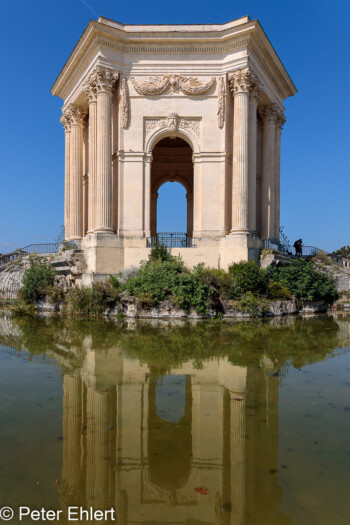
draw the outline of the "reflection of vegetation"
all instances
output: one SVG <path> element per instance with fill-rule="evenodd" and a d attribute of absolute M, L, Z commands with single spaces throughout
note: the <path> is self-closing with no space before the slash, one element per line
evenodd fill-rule
<path fill-rule="evenodd" d="M 184 322 L 177 326 L 161 323 L 157 327 L 148 322 L 134 323 L 103 321 L 64 321 L 52 317 L 47 319 L 27 318 L 12 319 L 13 332 L 22 334 L 6 337 L 0 336 L 0 343 L 27 350 L 33 354 L 44 354 L 48 352 L 65 356 L 65 362 L 71 362 L 71 366 L 77 365 L 84 358 L 86 350 L 92 349 L 98 352 L 117 348 L 125 352 L 125 356 L 135 358 L 145 363 L 159 374 L 190 361 L 198 369 L 206 359 L 214 357 L 227 357 L 231 363 L 241 366 L 260 366 L 261 358 L 268 358 L 273 368 L 278 370 L 283 366 L 290 364 L 298 368 L 312 362 L 322 360 L 336 348 L 344 343 L 338 336 L 339 327 L 331 317 L 303 318 L 293 318 L 277 322 L 257 321 L 245 323 L 219 324 L 204 322 L 194 324 Z"/>

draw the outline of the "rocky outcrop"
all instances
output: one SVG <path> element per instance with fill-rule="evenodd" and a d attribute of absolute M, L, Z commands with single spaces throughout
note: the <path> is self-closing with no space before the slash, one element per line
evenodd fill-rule
<path fill-rule="evenodd" d="M 38 256 L 34 255 L 26 255 L 12 262 L 0 266 L 0 298 L 13 299 L 17 297 L 18 291 L 22 285 L 23 276 L 27 268 L 29 268 L 32 260 L 45 260 L 55 268 L 56 272 L 55 285 L 59 286 L 65 293 L 69 287 L 78 283 L 81 279 L 85 269 L 84 253 L 80 250 L 68 250 L 55 254 L 51 254 Z"/>

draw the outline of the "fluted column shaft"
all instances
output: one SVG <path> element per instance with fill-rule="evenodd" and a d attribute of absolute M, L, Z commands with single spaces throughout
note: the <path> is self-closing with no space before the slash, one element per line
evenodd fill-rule
<path fill-rule="evenodd" d="M 111 93 L 107 91 L 98 92 L 97 99 L 97 127 L 98 131 L 97 138 L 97 154 L 96 187 L 95 231 L 101 231 L 112 232 L 112 186 L 111 147 Z"/>
<path fill-rule="evenodd" d="M 93 233 L 95 226 L 95 205 L 96 183 L 96 163 L 97 157 L 96 153 L 97 147 L 97 101 L 95 96 L 91 96 L 89 99 L 89 120 L 88 124 L 89 146 L 89 171 L 88 176 L 89 182 L 88 205 L 88 233 Z"/>
<path fill-rule="evenodd" d="M 70 201 L 69 224 L 70 239 L 81 239 L 83 236 L 83 120 L 84 116 L 79 108 L 71 108 L 71 125 L 70 148 Z"/>
<path fill-rule="evenodd" d="M 251 93 L 249 103 L 249 194 L 248 201 L 249 205 L 248 220 L 250 232 L 256 232 L 257 228 L 256 219 L 256 187 L 257 165 L 257 117 L 258 95 L 258 90 L 254 89 Z"/>
<path fill-rule="evenodd" d="M 284 116 L 282 110 L 277 117 L 275 133 L 275 223 L 274 238 L 279 241 L 280 237 L 280 160 L 281 140 L 281 136 L 282 128 L 286 120 Z"/>
<path fill-rule="evenodd" d="M 234 126 L 233 149 L 233 173 L 232 196 L 232 225 L 231 232 L 235 232 L 248 231 L 248 137 L 249 115 L 249 92 L 237 92 L 234 98 Z"/>
<path fill-rule="evenodd" d="M 64 216 L 65 240 L 69 240 L 70 236 L 70 144 L 71 126 L 69 117 L 64 114 L 61 118 L 61 123 L 63 124 L 65 136 L 65 193 Z"/>
<path fill-rule="evenodd" d="M 251 183 L 256 173 L 256 123 L 253 122 L 253 116 L 256 115 L 256 101 L 250 100 L 250 94 L 254 89 L 257 93 L 259 82 L 256 75 L 249 67 L 245 67 L 228 75 L 230 85 L 234 98 L 233 161 L 232 194 L 232 210 L 231 233 L 247 233 L 250 227 L 249 204 L 249 199 L 254 199 L 254 195 L 250 195 L 250 191 L 255 191 Z M 255 204 L 251 201 L 251 208 L 253 208 L 255 216 Z M 253 130 L 249 129 L 253 123 Z"/>
<path fill-rule="evenodd" d="M 261 234 L 263 239 L 272 239 L 273 237 L 275 226 L 275 169 L 275 109 L 273 105 L 266 107 L 262 113 L 263 123 L 263 148 L 262 171 L 262 200 L 261 204 L 262 216 L 262 223 Z"/>

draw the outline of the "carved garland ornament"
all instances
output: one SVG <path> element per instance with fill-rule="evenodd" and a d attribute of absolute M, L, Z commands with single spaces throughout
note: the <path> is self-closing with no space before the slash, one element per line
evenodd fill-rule
<path fill-rule="evenodd" d="M 200 134 L 200 120 L 197 118 L 190 118 L 180 117 L 174 113 L 167 117 L 153 118 L 146 118 L 144 122 L 145 135 L 146 143 L 151 133 L 157 130 L 163 129 L 168 129 L 173 132 L 179 129 L 184 129 L 196 134 L 199 138 Z"/>
<path fill-rule="evenodd" d="M 128 86 L 126 78 L 123 78 L 121 84 L 121 127 L 124 129 L 128 128 L 129 122 L 129 95 Z"/>
<path fill-rule="evenodd" d="M 224 125 L 225 117 L 225 77 L 220 77 L 218 84 L 219 84 L 218 89 L 218 107 L 217 111 L 218 125 L 220 129 L 222 129 Z"/>
<path fill-rule="evenodd" d="M 181 75 L 174 74 L 170 74 L 162 77 L 152 77 L 147 81 L 141 82 L 137 82 L 134 77 L 131 77 L 131 83 L 138 94 L 149 96 L 162 94 L 169 89 L 169 94 L 175 94 L 181 92 L 187 95 L 201 95 L 207 93 L 211 87 L 215 84 L 216 78 L 212 77 L 208 82 L 202 82 L 194 77 L 185 77 Z"/>

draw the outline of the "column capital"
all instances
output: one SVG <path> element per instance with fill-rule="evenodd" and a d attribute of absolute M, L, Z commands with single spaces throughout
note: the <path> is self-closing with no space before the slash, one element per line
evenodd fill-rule
<path fill-rule="evenodd" d="M 278 116 L 280 111 L 277 104 L 275 103 L 265 106 L 259 109 L 259 116 L 262 122 L 265 123 L 276 123 Z"/>
<path fill-rule="evenodd" d="M 250 67 L 244 67 L 246 68 L 239 69 L 228 74 L 228 79 L 232 93 L 235 95 L 238 93 L 242 93 L 251 94 L 254 96 L 258 97 L 261 90 L 262 85 L 257 76 Z"/>
<path fill-rule="evenodd" d="M 67 126 L 71 127 L 72 126 L 79 126 L 83 127 L 86 116 L 86 115 L 80 107 L 72 105 L 69 105 L 68 107 L 64 109 L 63 114 L 62 118 L 61 116 L 61 121 L 64 127 Z"/>
<path fill-rule="evenodd" d="M 286 121 L 286 118 L 282 109 L 278 108 L 276 116 L 276 127 L 281 131 Z"/>
<path fill-rule="evenodd" d="M 66 133 L 69 133 L 71 130 L 71 118 L 67 110 L 65 110 L 60 118 L 60 121 L 64 129 L 65 134 Z"/>
<path fill-rule="evenodd" d="M 100 65 L 98 65 L 89 76 L 84 85 L 84 90 L 90 102 L 90 98 L 94 100 L 98 93 L 104 92 L 107 93 L 111 93 L 114 91 L 119 77 L 119 73 L 115 72 L 111 69 Z"/>

